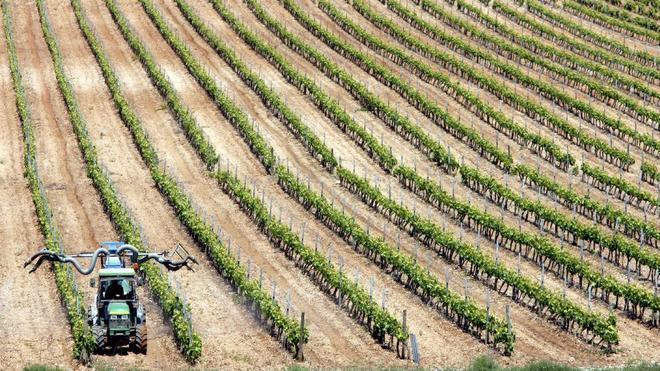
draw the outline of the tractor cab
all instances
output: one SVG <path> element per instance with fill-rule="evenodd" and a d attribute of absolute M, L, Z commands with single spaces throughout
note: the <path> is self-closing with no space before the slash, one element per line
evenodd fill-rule
<path fill-rule="evenodd" d="M 96 321 L 92 321 L 107 329 L 107 336 L 113 338 L 121 343 L 130 343 L 130 337 L 135 335 L 135 331 L 136 327 L 144 323 L 145 319 L 142 307 L 138 302 L 136 292 L 137 280 L 135 276 L 136 272 L 130 268 L 104 268 L 99 270 L 99 279 L 98 292 L 96 298 Z"/>

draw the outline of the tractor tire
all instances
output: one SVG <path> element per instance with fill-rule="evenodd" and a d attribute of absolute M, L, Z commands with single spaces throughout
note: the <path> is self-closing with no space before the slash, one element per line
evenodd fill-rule
<path fill-rule="evenodd" d="M 104 350 L 106 345 L 106 335 L 105 330 L 103 327 L 97 326 L 93 326 L 93 335 L 95 339 L 96 347 L 95 352 L 98 353 L 103 353 Z"/>
<path fill-rule="evenodd" d="M 147 345 L 148 341 L 147 328 L 147 324 L 141 324 L 136 327 L 135 346 L 137 352 L 145 354 L 147 353 Z"/>

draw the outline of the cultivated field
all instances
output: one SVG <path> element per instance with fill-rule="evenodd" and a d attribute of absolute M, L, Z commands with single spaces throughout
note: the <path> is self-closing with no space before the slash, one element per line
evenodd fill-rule
<path fill-rule="evenodd" d="M 313 367 L 388 366 L 461 367 L 485 353 L 503 365 L 520 365 L 543 359 L 579 366 L 621 365 L 633 360 L 660 362 L 660 123 L 660 5 L 654 0 L 637 0 L 633 5 L 609 0 L 145 0 L 2 0 L 3 23 L 0 47 L 0 240 L 5 250 L 0 259 L 0 364 L 11 369 L 37 363 L 80 369 L 92 348 L 85 310 L 96 292 L 85 277 L 57 264 L 29 275 L 21 264 L 42 246 L 73 252 L 95 250 L 99 241 L 122 240 L 144 250 L 169 250 L 179 241 L 200 260 L 196 269 L 169 273 L 145 263 L 147 282 L 139 291 L 149 319 L 149 353 L 122 352 L 92 356 L 92 365 L 169 369 L 189 367 L 239 369 L 280 368 L 296 364 Z"/>

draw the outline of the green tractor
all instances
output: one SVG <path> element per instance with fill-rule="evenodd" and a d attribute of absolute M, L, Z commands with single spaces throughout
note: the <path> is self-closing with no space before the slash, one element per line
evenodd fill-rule
<path fill-rule="evenodd" d="M 33 260 L 38 259 L 30 271 L 31 274 L 45 261 L 64 263 L 71 263 L 82 274 L 87 275 L 93 272 L 98 258 L 101 258 L 101 268 L 98 272 L 98 286 L 96 295 L 87 313 L 89 326 L 95 338 L 97 353 L 104 353 L 109 347 L 115 350 L 119 347 L 128 346 L 138 353 L 147 353 L 147 321 L 146 314 L 137 294 L 137 287 L 143 285 L 144 278 L 139 265 L 149 260 L 154 260 L 163 265 L 169 270 L 175 271 L 185 266 L 192 271 L 191 263 L 198 263 L 179 243 L 172 253 L 142 253 L 132 246 L 119 241 L 100 242 L 100 247 L 95 252 L 70 255 L 55 253 L 45 249 L 33 255 L 23 266 L 28 266 Z M 87 268 L 83 268 L 76 258 L 88 258 L 93 260 Z M 97 287 L 97 280 L 93 277 L 90 281 L 90 287 Z M 166 256 L 178 255 L 179 260 L 173 261 Z"/>

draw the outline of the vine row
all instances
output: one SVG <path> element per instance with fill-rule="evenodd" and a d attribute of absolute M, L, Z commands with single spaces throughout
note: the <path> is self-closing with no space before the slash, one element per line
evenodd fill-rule
<path fill-rule="evenodd" d="M 417 293 L 419 288 L 423 290 L 421 297 L 428 301 L 434 301 L 439 308 L 443 307 L 447 316 L 456 321 L 465 329 L 479 334 L 483 331 L 493 335 L 493 344 L 504 343 L 505 352 L 511 352 L 513 345 L 513 336 L 507 325 L 503 321 L 491 316 L 482 308 L 477 307 L 472 301 L 466 301 L 446 287 L 442 288 L 435 278 L 426 273 L 417 263 L 405 255 L 395 250 L 384 242 L 376 239 L 363 231 L 355 221 L 348 218 L 342 211 L 341 215 L 326 199 L 307 188 L 282 166 L 278 166 L 275 172 L 278 182 L 283 189 L 309 210 L 313 210 L 316 216 L 357 250 L 378 263 L 379 267 L 392 275 L 409 289 Z M 254 35 L 243 26 L 223 4 L 214 1 L 214 7 L 225 20 L 229 20 L 232 27 L 240 31 L 245 39 L 253 39 Z M 179 7 L 189 20 L 198 19 L 184 1 L 178 1 Z M 260 217 L 262 228 L 266 228 L 265 216 L 266 212 L 264 206 L 251 206 L 259 200 L 252 202 L 245 202 L 246 208 L 262 208 Z M 268 47 L 269 59 L 280 60 L 282 56 Z M 225 184 L 231 174 L 225 172 L 219 176 Z M 249 195 L 249 190 L 240 192 L 247 194 L 246 198 L 253 197 Z M 261 43 L 254 43 L 255 47 L 262 47 Z M 256 214 L 252 210 L 251 215 Z"/>
<path fill-rule="evenodd" d="M 289 171 L 279 171 L 278 176 L 278 182 L 282 188 L 329 228 L 341 237 L 351 246 L 378 264 L 381 269 L 389 273 L 399 282 L 437 309 L 444 310 L 446 317 L 456 322 L 465 330 L 485 340 L 489 338 L 484 332 L 492 334 L 494 347 L 502 343 L 504 354 L 510 354 L 513 350 L 515 336 L 506 322 L 491 315 L 484 309 L 470 299 L 466 300 L 441 283 L 432 275 L 418 264 L 413 258 L 390 245 L 382 238 L 375 237 L 361 227 L 355 220 L 329 203 L 325 197 L 316 193 L 293 176 Z M 337 171 L 344 171 L 341 167 Z"/>
<path fill-rule="evenodd" d="M 395 169 L 395 172 L 399 170 L 396 170 L 399 168 Z"/>
<path fill-rule="evenodd" d="M 345 308 L 356 320 L 367 328 L 374 338 L 382 344 L 388 344 L 390 348 L 395 340 L 398 355 L 404 357 L 406 353 L 406 341 L 409 335 L 400 322 L 388 311 L 380 307 L 358 283 L 350 279 L 341 269 L 337 270 L 333 265 L 323 254 L 308 247 L 301 241 L 300 237 L 285 224 L 277 220 L 256 194 L 245 185 L 228 170 L 224 171 L 219 170 L 215 176 L 222 189 L 237 203 L 267 237 L 271 243 L 281 249 L 288 258 L 294 261 L 301 271 L 307 275 L 322 291 L 331 296 L 338 306 Z M 278 178 L 284 173 L 289 173 L 283 166 L 279 165 L 275 169 Z"/>
<path fill-rule="evenodd" d="M 611 176 L 604 171 L 596 167 L 591 166 L 584 162 L 581 167 L 583 178 L 592 185 L 608 194 L 612 194 L 621 200 L 628 201 L 632 204 L 640 208 L 653 212 L 660 206 L 660 199 L 641 189 L 632 185 L 624 179 Z"/>
<path fill-rule="evenodd" d="M 513 213 L 535 224 L 544 231 L 546 230 L 562 238 L 567 232 L 571 244 L 580 245 L 581 249 L 585 248 L 584 241 L 589 241 L 588 249 L 595 251 L 595 247 L 600 247 L 601 257 L 606 251 L 608 260 L 619 265 L 629 267 L 631 262 L 636 265 L 638 273 L 642 265 L 648 267 L 648 279 L 655 279 L 656 274 L 660 268 L 660 255 L 650 252 L 617 234 L 607 234 L 594 225 L 587 225 L 565 215 L 544 205 L 541 201 L 533 201 L 523 196 L 517 195 L 506 186 L 475 168 L 465 166 L 461 168 L 462 182 L 471 189 L 485 196 L 501 207 L 507 209 L 511 209 Z"/>
<path fill-rule="evenodd" d="M 660 182 L 660 172 L 656 165 L 647 162 L 643 162 L 641 166 L 641 179 L 647 182 L 652 185 L 655 185 L 656 182 Z"/>
<path fill-rule="evenodd" d="M 518 164 L 515 169 L 514 173 L 527 184 L 533 187 L 539 192 L 547 195 L 560 202 L 566 207 L 575 211 L 616 231 L 621 231 L 631 238 L 658 248 L 660 247 L 660 231 L 652 225 L 632 215 L 625 210 L 617 209 L 608 203 L 604 205 L 590 198 L 577 194 L 572 188 L 571 178 L 569 178 L 569 186 L 567 187 L 551 179 L 526 165 Z M 642 168 L 644 164 L 651 165 L 643 162 Z"/>
<path fill-rule="evenodd" d="M 405 341 L 408 335 L 399 322 L 387 312 L 377 306 L 359 286 L 342 278 L 330 263 L 317 253 L 312 253 L 286 225 L 277 222 L 267 211 L 262 202 L 234 177 L 228 172 L 219 172 L 215 175 L 222 189 L 241 206 L 273 244 L 284 250 L 288 258 L 296 261 L 301 270 L 315 270 L 310 275 L 317 285 L 324 291 L 339 297 L 341 306 L 347 301 L 346 310 L 360 322 L 366 325 L 374 337 L 385 344 L 385 335 L 390 335 L 390 345 L 396 338 L 398 354 L 402 356 L 405 352 Z M 140 0 L 142 7 L 165 39 L 189 70 L 211 97 L 217 102 L 221 99 L 209 75 L 200 73 L 199 63 L 167 25 L 155 6 L 150 0 Z M 267 155 L 274 156 L 274 150 L 259 133 L 253 132 L 254 136 L 244 134 L 244 139 L 265 168 L 272 173 L 281 172 L 283 167 L 272 162 Z M 218 106 L 230 122 L 240 122 L 245 115 L 231 100 L 225 97 Z M 236 125 L 240 133 L 240 125 Z"/>
<path fill-rule="evenodd" d="M 652 31 L 660 32 L 660 25 L 654 20 L 646 16 L 638 15 L 621 8 L 608 6 L 606 2 L 597 0 L 577 0 L 576 2 L 586 7 L 588 7 L 601 13 L 618 19 L 624 21 L 643 27 Z M 660 16 L 659 12 L 656 16 Z"/>
<path fill-rule="evenodd" d="M 276 91 L 266 85 L 264 80 L 237 57 L 235 52 L 230 48 L 206 26 L 185 2 L 181 0 L 175 0 L 178 7 L 186 19 L 198 33 L 251 89 L 258 95 L 266 107 L 281 121 L 286 125 L 289 129 L 315 157 L 319 159 L 323 166 L 333 170 L 337 165 L 337 161 L 331 150 L 324 146 L 322 142 L 284 103 Z M 325 104 L 326 109 L 336 114 L 338 110 L 338 102 L 328 102 L 331 98 L 317 88 L 311 91 L 315 99 Z M 367 141 L 364 135 L 366 131 L 347 117 L 342 117 L 346 127 L 355 137 L 359 137 L 363 141 Z M 287 70 L 292 75 L 291 79 L 308 88 L 312 88 L 311 80 L 304 77 L 286 63 Z M 383 148 L 379 147 L 377 143 L 363 143 L 366 147 L 382 153 L 387 151 Z M 383 166 L 387 167 L 391 166 L 389 162 Z"/>
<path fill-rule="evenodd" d="M 657 62 L 652 54 L 646 52 L 633 49 L 611 38 L 603 36 L 594 31 L 575 22 L 566 17 L 547 8 L 537 1 L 533 0 L 526 0 L 527 10 L 531 13 L 568 32 L 576 36 L 586 40 L 607 50 L 614 52 L 623 57 L 630 58 L 641 64 L 652 67 L 657 67 Z M 515 0 L 520 4 L 523 2 Z M 479 0 L 484 2 L 487 0 Z"/>
<path fill-rule="evenodd" d="M 619 7 L 636 14 L 649 17 L 656 19 L 660 18 L 660 11 L 657 7 L 657 3 L 655 4 L 649 1 L 625 0 L 604 0 L 618 8 Z"/>
<path fill-rule="evenodd" d="M 342 185 L 356 194 L 366 203 L 426 245 L 450 260 L 458 259 L 458 264 L 472 275 L 491 284 L 501 293 L 507 292 L 509 288 L 513 289 L 511 296 L 514 300 L 522 302 L 527 298 L 531 301 L 528 305 L 534 308 L 540 313 L 549 312 L 549 317 L 557 322 L 565 329 L 569 330 L 575 325 L 599 338 L 608 348 L 618 343 L 618 332 L 616 328 L 616 317 L 612 315 L 605 317 L 597 313 L 585 310 L 569 300 L 514 271 L 510 270 L 475 247 L 457 240 L 449 233 L 443 231 L 430 220 L 421 217 L 409 209 L 382 195 L 378 189 L 370 185 L 368 181 L 343 168 L 339 168 L 338 172 Z"/>
<path fill-rule="evenodd" d="M 247 3 L 261 21 L 281 38 L 283 42 L 299 53 L 352 95 L 368 110 L 407 140 L 420 149 L 446 172 L 454 174 L 459 164 L 451 154 L 449 148 L 446 149 L 434 140 L 418 126 L 412 123 L 407 117 L 385 103 L 343 69 L 279 25 L 255 2 Z M 331 100 L 313 80 L 302 76 L 278 53 L 271 47 L 262 42 L 244 27 L 236 27 L 237 19 L 230 15 L 218 1 L 213 1 L 213 5 L 219 13 L 250 46 L 278 69 L 289 81 L 303 92 L 313 97 L 313 101 L 322 112 L 344 131 L 349 133 L 359 127 L 339 105 L 335 100 Z M 369 154 L 378 160 L 381 166 L 388 171 L 396 164 L 396 160 L 363 129 L 359 135 L 360 141 L 358 145 L 369 150 Z"/>
<path fill-rule="evenodd" d="M 655 313 L 660 310 L 660 299 L 644 289 L 628 284 L 621 283 L 613 277 L 592 270 L 587 263 L 564 250 L 562 246 L 555 245 L 548 239 L 540 235 L 522 231 L 519 225 L 518 230 L 508 226 L 501 220 L 486 211 L 480 211 L 469 202 L 461 201 L 446 192 L 436 183 L 431 180 L 422 178 L 412 169 L 402 166 L 395 169 L 395 174 L 403 185 L 442 211 L 449 214 L 463 225 L 474 229 L 481 235 L 496 242 L 500 246 L 519 253 L 525 257 L 549 269 L 555 269 L 560 277 L 566 277 L 573 285 L 573 277 L 577 277 L 581 288 L 586 286 L 602 290 L 602 297 L 609 305 L 609 295 L 614 294 L 617 308 L 620 296 L 625 299 L 624 309 L 642 319 L 646 308 Z M 660 255 L 651 254 L 639 249 L 635 250 L 633 245 L 633 251 L 626 250 L 616 251 L 632 255 L 651 267 L 651 274 L 654 278 L 660 267 Z M 473 169 L 462 167 L 461 174 L 473 171 Z"/>
<path fill-rule="evenodd" d="M 655 30 L 648 29 L 644 26 L 640 26 L 626 22 L 626 21 L 604 14 L 574 1 L 568 0 L 563 2 L 563 9 L 572 14 L 605 27 L 645 41 L 653 43 L 657 45 L 660 44 L 660 34 Z M 646 26 L 654 26 L 657 28 L 656 24 L 647 23 Z"/>
<path fill-rule="evenodd" d="M 451 70 L 460 71 L 459 75 L 466 78 L 492 93 L 514 108 L 523 112 L 532 119 L 541 123 L 566 138 L 607 161 L 626 168 L 634 161 L 630 154 L 615 148 L 603 141 L 592 137 L 551 113 L 543 107 L 519 95 L 507 88 L 497 81 L 476 71 L 459 60 L 425 44 L 399 28 L 391 21 L 377 14 L 367 7 L 361 1 L 357 1 L 352 4 L 358 11 L 375 25 L 406 44 L 412 49 L 422 52 Z M 399 50 L 384 43 L 372 35 L 367 34 L 349 20 L 344 17 L 340 25 L 356 37 L 365 39 L 367 44 L 399 64 L 406 67 L 426 81 L 433 82 L 438 80 L 439 73 L 422 63 L 405 62 L 407 55 Z M 533 135 L 523 128 L 509 121 L 519 130 L 526 132 L 528 137 L 543 143 L 548 143 L 550 148 L 557 152 L 557 145 L 537 135 Z M 575 163 L 575 159 L 568 153 L 563 153 L 560 168 L 567 170 L 568 166 Z M 500 119 L 507 120 L 502 113 L 490 108 L 486 110 Z M 319 5 L 326 9 L 328 3 L 320 1 Z M 482 117 L 487 123 L 492 121 L 489 116 Z M 540 151 L 540 156 L 547 157 L 544 153 Z M 508 127 L 500 124 L 499 129 Z"/>
<path fill-rule="evenodd" d="M 598 63 L 590 61 L 569 52 L 544 43 L 533 37 L 524 35 L 509 27 L 505 24 L 486 14 L 477 7 L 462 0 L 453 0 L 459 10 L 485 26 L 506 38 L 515 42 L 530 51 L 554 62 L 562 64 L 574 70 L 592 76 L 598 74 L 600 79 L 620 90 L 635 94 L 646 101 L 655 102 L 660 102 L 660 93 L 647 84 L 624 76 L 617 72 L 604 67 Z M 660 71 L 650 69 L 654 71 L 648 76 L 652 81 L 654 76 L 660 75 Z"/>

